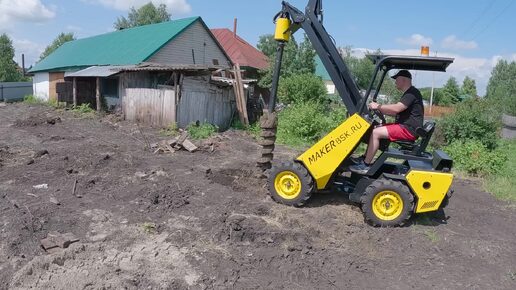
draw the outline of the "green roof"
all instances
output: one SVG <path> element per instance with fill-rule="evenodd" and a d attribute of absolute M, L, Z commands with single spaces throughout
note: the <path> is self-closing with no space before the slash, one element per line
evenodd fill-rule
<path fill-rule="evenodd" d="M 325 68 L 319 56 L 316 56 L 315 59 L 315 63 L 316 67 L 315 74 L 320 77 L 321 77 L 323 81 L 327 81 L 331 80 L 331 78 L 329 74 Z"/>
<path fill-rule="evenodd" d="M 201 17 L 192 17 L 182 19 L 131 28 L 68 42 L 64 44 L 48 56 L 36 64 L 29 72 L 49 71 L 74 67 L 81 67 L 97 65 L 133 65 L 138 64 L 146 60 L 166 44 L 173 39 L 193 23 Z"/>

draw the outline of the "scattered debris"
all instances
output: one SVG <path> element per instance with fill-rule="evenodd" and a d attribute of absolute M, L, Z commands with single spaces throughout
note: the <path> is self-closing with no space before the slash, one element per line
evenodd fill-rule
<path fill-rule="evenodd" d="M 33 157 L 34 158 L 39 158 L 45 155 L 49 154 L 48 150 L 44 149 L 42 150 L 40 150 L 35 153 Z"/>
<path fill-rule="evenodd" d="M 190 141 L 186 139 L 182 144 L 183 147 L 190 152 L 193 152 L 199 148 Z"/>
<path fill-rule="evenodd" d="M 57 116 L 53 116 L 55 117 L 51 117 L 47 118 L 46 122 L 49 124 L 53 125 L 57 123 L 55 122 L 61 122 L 61 118 Z"/>
<path fill-rule="evenodd" d="M 148 176 L 149 175 L 145 173 L 140 171 L 136 171 L 138 172 L 135 172 L 135 176 L 139 178 L 144 178 Z"/>
<path fill-rule="evenodd" d="M 45 238 L 40 241 L 42 248 L 46 251 L 59 247 L 60 248 L 68 248 L 69 245 L 80 240 L 76 238 L 74 234 L 69 232 L 69 233 L 62 234 L 58 232 L 49 232 L 46 238 Z"/>
<path fill-rule="evenodd" d="M 199 148 L 189 140 L 187 139 L 188 135 L 187 131 L 183 131 L 183 133 L 179 136 L 169 140 L 164 140 L 157 143 L 151 144 L 151 149 L 154 149 L 154 154 L 162 152 L 165 153 L 169 152 L 173 153 L 183 148 L 191 153 L 195 151 Z"/>
<path fill-rule="evenodd" d="M 78 182 L 76 177 L 73 182 L 72 195 L 73 196 L 77 197 L 78 198 L 82 198 L 82 195 L 76 193 L 77 185 Z"/>
<path fill-rule="evenodd" d="M 60 201 L 54 196 L 51 196 L 49 200 L 51 203 L 58 205 L 60 205 Z"/>
<path fill-rule="evenodd" d="M 41 184 L 37 185 L 34 185 L 33 188 L 38 189 L 48 189 L 48 184 Z"/>

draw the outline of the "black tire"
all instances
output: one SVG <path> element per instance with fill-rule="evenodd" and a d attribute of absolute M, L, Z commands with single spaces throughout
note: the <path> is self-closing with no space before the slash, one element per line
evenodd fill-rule
<path fill-rule="evenodd" d="M 364 194 L 361 199 L 362 209 L 366 222 L 373 226 L 387 227 L 402 226 L 409 220 L 413 212 L 414 206 L 414 197 L 407 186 L 401 182 L 387 179 L 378 179 L 370 184 L 366 189 Z"/>
<path fill-rule="evenodd" d="M 299 207 L 305 204 L 311 196 L 314 190 L 314 182 L 312 177 L 307 170 L 302 164 L 295 162 L 284 162 L 279 165 L 272 168 L 268 179 L 268 189 L 271 196 L 276 202 L 287 205 Z"/>

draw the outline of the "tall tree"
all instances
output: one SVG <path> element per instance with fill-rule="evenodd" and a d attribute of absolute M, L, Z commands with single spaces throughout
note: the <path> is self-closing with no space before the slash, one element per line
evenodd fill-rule
<path fill-rule="evenodd" d="M 457 82 L 455 78 L 454 77 L 450 77 L 443 88 L 444 100 L 447 104 L 449 100 L 450 103 L 458 103 L 460 100 L 460 90 Z"/>
<path fill-rule="evenodd" d="M 516 61 L 509 62 L 505 60 L 499 60 L 497 64 L 493 69 L 487 87 L 486 98 L 490 99 L 494 104 L 499 106 L 499 109 L 504 111 L 512 115 L 516 115 Z"/>
<path fill-rule="evenodd" d="M 170 21 L 172 15 L 167 12 L 167 8 L 165 4 L 160 4 L 157 8 L 151 1 L 137 9 L 133 7 L 131 8 L 127 18 L 123 16 L 119 17 L 114 24 L 114 28 L 118 30 L 134 27 L 150 24 L 153 24 L 163 22 Z"/>
<path fill-rule="evenodd" d="M 471 78 L 468 76 L 466 76 L 463 81 L 462 87 L 461 88 L 461 92 L 464 97 L 469 98 L 473 98 L 477 97 L 477 92 L 475 80 Z"/>
<path fill-rule="evenodd" d="M 307 73 L 315 73 L 315 53 L 308 38 L 306 36 L 301 44 L 298 45 L 297 42 L 292 35 L 290 41 L 286 43 L 283 55 L 281 71 L 281 77 L 285 78 L 294 74 Z M 273 70 L 275 63 L 275 58 L 278 43 L 274 39 L 273 35 L 269 34 L 260 36 L 257 46 L 269 59 L 270 67 L 262 71 L 259 83 L 260 87 L 271 87 Z"/>
<path fill-rule="evenodd" d="M 65 43 L 71 41 L 76 40 L 74 33 L 64 33 L 62 32 L 55 38 L 51 44 L 46 47 L 44 51 L 40 56 L 40 60 L 44 59 L 45 58 L 52 53 L 58 48 Z"/>
<path fill-rule="evenodd" d="M 22 80 L 22 75 L 16 63 L 13 59 L 14 59 L 15 51 L 10 38 L 5 33 L 0 36 L 0 82 L 13 82 Z"/>
<path fill-rule="evenodd" d="M 300 43 L 296 56 L 296 60 L 293 65 L 292 70 L 297 74 L 314 74 L 316 66 L 315 61 L 316 52 L 312 46 L 312 45 L 305 33 L 303 42 Z"/>
<path fill-rule="evenodd" d="M 367 57 L 359 58 L 352 55 L 352 50 L 350 46 L 348 46 L 339 49 L 342 56 L 359 89 L 366 90 L 369 86 L 374 72 L 375 66 L 371 60 Z M 398 92 L 392 79 L 387 76 L 384 80 L 382 86 L 380 90 L 380 94 L 384 94 L 389 97 L 389 102 L 395 102 L 399 101 L 401 94 Z M 383 52 L 378 49 L 373 54 L 383 55 Z M 366 54 L 370 54 L 367 51 Z"/>

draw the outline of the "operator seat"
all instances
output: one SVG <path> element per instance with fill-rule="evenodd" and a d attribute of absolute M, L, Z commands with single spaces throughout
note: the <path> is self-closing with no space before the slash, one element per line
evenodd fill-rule
<path fill-rule="evenodd" d="M 435 129 L 435 121 L 428 121 L 422 127 L 418 127 L 416 130 L 417 137 L 419 137 L 419 140 L 413 141 L 409 141 L 405 140 L 401 141 L 393 141 L 400 146 L 400 150 L 407 154 L 416 155 L 421 155 L 426 149 L 433 133 Z"/>

